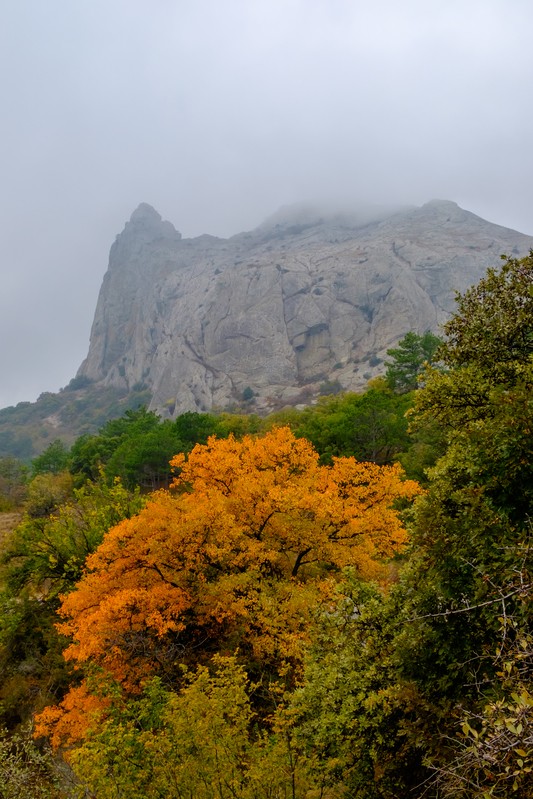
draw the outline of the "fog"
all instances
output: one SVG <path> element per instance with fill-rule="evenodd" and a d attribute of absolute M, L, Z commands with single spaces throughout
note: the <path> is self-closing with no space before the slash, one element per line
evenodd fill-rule
<path fill-rule="evenodd" d="M 533 5 L 527 0 L 403 0 L 374 0 L 373 4 L 350 0 L 22 0 L 3 4 L 0 20 L 1 177 L 0 408 L 66 385 L 87 353 L 91 323 L 111 244 L 139 202 L 149 202 L 187 237 L 206 232 L 224 237 L 258 225 L 282 205 L 296 202 L 421 204 L 433 198 L 448 199 L 493 222 L 533 235 L 530 194 L 533 183 L 533 128 L 531 31 L 533 27 Z"/>

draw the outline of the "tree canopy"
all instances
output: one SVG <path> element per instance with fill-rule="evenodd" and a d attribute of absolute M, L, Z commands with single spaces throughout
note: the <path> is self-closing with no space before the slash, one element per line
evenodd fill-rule
<path fill-rule="evenodd" d="M 295 438 L 288 429 L 279 428 L 260 438 L 210 439 L 206 445 L 197 445 L 188 456 L 176 455 L 172 464 L 178 472 L 171 492 L 157 492 L 138 515 L 112 528 L 96 552 L 87 559 L 87 572 L 70 594 L 63 599 L 61 632 L 74 640 L 64 655 L 79 664 L 98 664 L 133 693 L 148 674 L 161 674 L 171 681 L 178 679 L 174 662 L 197 663 L 219 651 L 239 651 L 252 673 L 271 680 L 300 663 L 308 633 L 309 609 L 335 573 L 349 564 L 367 578 L 386 574 L 383 563 L 405 547 L 407 536 L 394 502 L 414 497 L 420 490 L 415 482 L 403 479 L 399 466 L 384 467 L 340 457 L 330 467 L 318 465 L 318 455 L 307 441 Z M 62 710 L 52 709 L 44 718 L 61 719 Z"/>
<path fill-rule="evenodd" d="M 37 718 L 37 731 L 68 750 L 64 753 L 80 782 L 73 794 L 109 799 L 158 799 L 162 796 L 193 796 L 202 799 L 494 799 L 529 799 L 533 794 L 533 662 L 531 546 L 533 494 L 533 253 L 522 259 L 509 259 L 461 297 L 436 356 L 440 364 L 426 365 L 416 391 L 400 394 L 381 378 L 364 393 L 330 397 L 305 410 L 285 410 L 268 418 L 187 414 L 175 423 L 162 423 L 144 410 L 108 426 L 102 435 L 72 448 L 81 466 L 129 470 L 132 483 L 142 476 L 142 462 L 155 469 L 170 440 L 177 441 L 171 486 L 151 493 L 128 492 L 108 473 L 102 481 L 73 490 L 71 475 L 42 473 L 30 483 L 24 521 L 4 541 L 0 626 L 0 709 L 5 723 L 13 728 L 29 711 L 50 704 Z M 0 773 L 15 774 L 20 784 L 38 779 L 64 799 L 68 792 L 54 778 L 54 762 L 23 738 L 12 737 L 12 746 L 0 744 Z M 391 462 L 397 457 L 410 464 L 411 473 L 426 471 L 424 491 Z M 349 456 L 355 451 L 372 460 L 362 463 Z M 403 416 L 414 401 L 407 433 Z M 51 623 L 59 605 L 60 633 Z M 17 752 L 24 752 L 24 768 L 18 769 Z"/>
<path fill-rule="evenodd" d="M 531 631 L 531 553 L 533 382 L 531 343 L 533 336 L 533 254 L 521 260 L 510 259 L 458 299 L 458 310 L 446 328 L 449 338 L 438 351 L 448 371 L 429 369 L 416 398 L 415 423 L 444 425 L 447 448 L 429 474 L 428 490 L 416 501 L 409 557 L 397 583 L 385 597 L 350 585 L 339 608 L 355 607 L 339 626 L 324 616 L 324 633 L 308 668 L 296 709 L 301 714 L 297 726 L 310 742 L 308 754 L 325 780 L 353 799 L 387 799 L 392 796 L 528 799 L 533 790 L 531 757 L 533 638 Z"/>
<path fill-rule="evenodd" d="M 389 362 L 384 362 L 387 367 L 386 376 L 387 381 L 393 390 L 399 393 L 405 393 L 415 390 L 418 386 L 418 378 L 422 373 L 426 364 L 432 364 L 442 340 L 429 331 L 421 335 L 414 332 L 409 332 L 399 342 L 397 347 L 387 350 L 387 354 L 393 359 Z"/>

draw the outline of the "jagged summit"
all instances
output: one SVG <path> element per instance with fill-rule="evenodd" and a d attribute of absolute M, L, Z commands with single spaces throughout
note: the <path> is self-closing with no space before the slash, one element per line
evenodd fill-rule
<path fill-rule="evenodd" d="M 122 234 L 147 236 L 155 238 L 160 237 L 167 237 L 177 239 L 181 239 L 181 233 L 175 229 L 174 225 L 170 222 L 162 219 L 162 217 L 151 205 L 143 202 L 134 210 L 125 226 L 124 230 Z"/>
<path fill-rule="evenodd" d="M 122 232 L 118 234 L 111 248 L 109 263 L 109 272 L 126 269 L 130 273 L 134 271 L 146 272 L 150 273 L 154 262 L 147 254 L 149 248 L 161 249 L 161 243 L 165 241 L 165 246 L 172 250 L 182 237 L 180 232 L 176 230 L 172 223 L 162 219 L 161 215 L 150 205 L 142 202 L 131 215 Z M 105 290 L 106 280 L 101 290 Z M 174 257 L 172 253 L 170 257 Z"/>
<path fill-rule="evenodd" d="M 88 356 L 77 373 L 99 383 L 127 390 L 144 384 L 152 391 L 151 408 L 170 416 L 183 411 L 230 407 L 251 390 L 255 393 L 254 409 L 265 411 L 283 404 L 309 401 L 328 380 L 346 389 L 361 389 L 369 378 L 382 372 L 387 350 L 409 331 L 436 331 L 453 310 L 455 293 L 478 281 L 488 266 L 498 265 L 500 253 L 527 254 L 533 239 L 490 223 L 448 201 L 433 200 L 420 207 L 336 209 L 305 205 L 282 208 L 256 229 L 224 240 L 207 235 L 186 240 L 148 204 L 141 203 L 113 244 L 94 319 Z"/>
<path fill-rule="evenodd" d="M 131 215 L 130 222 L 134 223 L 148 223 L 152 222 L 157 223 L 163 220 L 161 216 L 152 206 L 147 203 L 142 202 L 139 205 Z"/>

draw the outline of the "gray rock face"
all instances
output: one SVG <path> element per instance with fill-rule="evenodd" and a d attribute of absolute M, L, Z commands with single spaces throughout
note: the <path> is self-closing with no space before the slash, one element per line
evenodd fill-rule
<path fill-rule="evenodd" d="M 322 381 L 335 379 L 346 389 L 358 389 L 385 367 L 378 360 L 408 332 L 436 331 L 454 309 L 454 296 L 479 280 L 488 266 L 498 266 L 500 253 L 523 255 L 533 246 L 532 238 L 485 221 L 448 201 L 432 201 L 419 208 L 329 213 L 306 207 L 282 209 L 257 229 L 224 240 L 206 235 L 186 240 L 148 204 L 140 205 L 113 244 L 93 323 L 89 352 L 78 373 L 103 384 L 129 388 L 142 383 L 152 390 L 152 408 L 169 417 L 188 410 L 224 408 L 239 400 L 248 386 L 256 393 L 255 409 L 264 410 L 317 394 Z"/>

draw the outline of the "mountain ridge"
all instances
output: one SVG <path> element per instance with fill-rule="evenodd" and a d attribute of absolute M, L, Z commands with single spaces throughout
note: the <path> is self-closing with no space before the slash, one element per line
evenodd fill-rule
<path fill-rule="evenodd" d="M 490 265 L 496 265 L 502 252 L 523 255 L 533 244 L 533 238 L 488 222 L 448 200 L 432 200 L 420 207 L 336 209 L 303 204 L 282 208 L 255 229 L 224 239 L 207 235 L 186 239 L 149 204 L 141 203 L 114 242 L 96 309 L 88 354 L 77 375 L 124 391 L 143 385 L 151 392 L 151 409 L 170 417 L 187 410 L 204 411 L 232 406 L 246 390 L 254 393 L 256 409 L 262 412 L 317 395 L 323 382 L 333 378 L 345 390 L 360 390 L 378 371 L 387 350 L 410 330 L 436 332 L 453 310 L 455 291 L 463 291 L 478 280 Z"/>

